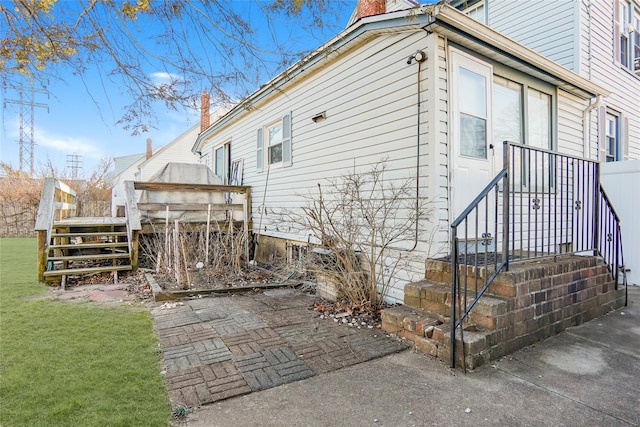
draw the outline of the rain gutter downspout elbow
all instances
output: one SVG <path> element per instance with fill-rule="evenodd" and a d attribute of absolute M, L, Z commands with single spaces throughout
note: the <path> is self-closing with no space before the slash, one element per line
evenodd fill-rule
<path fill-rule="evenodd" d="M 590 115 L 592 111 L 600 107 L 602 103 L 602 95 L 596 95 L 596 99 L 595 103 L 591 103 L 587 106 L 583 112 L 583 133 L 585 140 L 583 147 L 583 155 L 585 159 L 591 159 L 591 150 L 592 146 L 591 141 L 591 126 Z M 596 158 L 597 161 L 597 155 Z"/>

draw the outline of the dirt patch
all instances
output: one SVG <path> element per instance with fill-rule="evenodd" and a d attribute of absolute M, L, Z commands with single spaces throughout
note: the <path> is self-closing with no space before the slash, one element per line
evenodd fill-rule
<path fill-rule="evenodd" d="M 343 301 L 331 302 L 318 297 L 314 302 L 311 308 L 318 313 L 318 318 L 347 325 L 351 327 L 373 329 L 371 328 L 381 329 L 381 311 L 386 308 L 394 306 L 390 304 L 385 304 L 379 310 L 371 311 L 363 310 L 347 301 Z"/>
<path fill-rule="evenodd" d="M 76 302 L 88 301 L 109 304 L 121 304 L 125 303 L 130 305 L 152 301 L 152 294 L 151 289 L 144 276 L 144 271 L 119 273 L 117 283 L 114 283 L 114 276 L 110 273 L 104 273 L 87 276 L 73 277 L 68 277 L 66 287 L 64 290 L 60 288 L 50 288 L 48 294 L 49 298 L 63 301 Z"/>
<path fill-rule="evenodd" d="M 171 291 L 188 290 L 208 290 L 217 289 L 240 288 L 246 287 L 249 288 L 272 284 L 279 284 L 282 280 L 280 276 L 267 270 L 261 270 L 243 271 L 236 273 L 219 270 L 214 271 L 202 269 L 191 272 L 189 283 L 185 283 L 179 284 L 174 277 L 167 275 L 151 273 L 158 284 L 163 290 Z"/>

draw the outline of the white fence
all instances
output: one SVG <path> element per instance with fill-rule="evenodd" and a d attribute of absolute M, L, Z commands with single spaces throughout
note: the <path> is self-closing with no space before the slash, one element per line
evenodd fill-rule
<path fill-rule="evenodd" d="M 613 206 L 620 218 L 621 222 L 624 255 L 626 267 L 629 271 L 627 278 L 630 285 L 640 286 L 640 159 L 631 161 L 615 162 L 601 164 L 601 182 Z"/>

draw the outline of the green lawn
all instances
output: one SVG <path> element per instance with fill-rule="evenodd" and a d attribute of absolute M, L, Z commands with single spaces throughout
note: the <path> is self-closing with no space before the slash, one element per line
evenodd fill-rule
<path fill-rule="evenodd" d="M 88 303 L 66 303 L 38 298 L 47 292 L 46 286 L 36 283 L 36 239 L 4 238 L 0 240 L 0 426 L 170 426 L 170 407 L 159 371 L 158 349 L 149 314 L 142 309 L 122 307 L 110 308 Z"/>

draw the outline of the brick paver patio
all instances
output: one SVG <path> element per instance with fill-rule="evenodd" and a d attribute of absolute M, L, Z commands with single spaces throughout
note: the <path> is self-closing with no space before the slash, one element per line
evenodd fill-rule
<path fill-rule="evenodd" d="M 162 351 L 166 371 L 165 380 L 172 406 L 182 405 L 193 407 L 303 379 L 409 348 L 407 344 L 386 335 L 382 330 L 351 327 L 341 323 L 319 318 L 317 313 L 309 309 L 313 302 L 313 297 L 294 290 L 282 289 L 250 294 L 187 300 L 174 307 L 159 304 L 151 311 Z"/>

